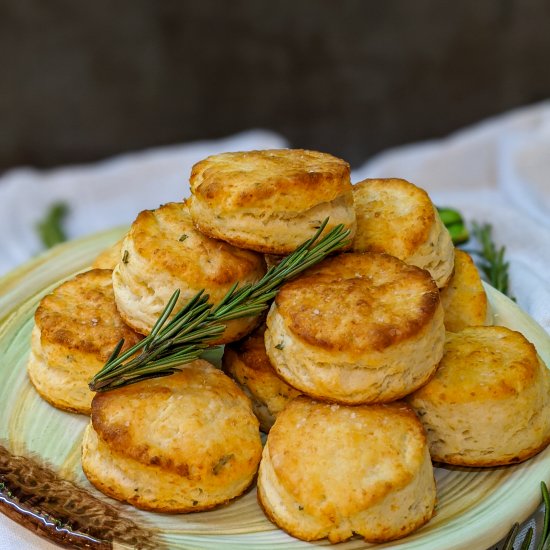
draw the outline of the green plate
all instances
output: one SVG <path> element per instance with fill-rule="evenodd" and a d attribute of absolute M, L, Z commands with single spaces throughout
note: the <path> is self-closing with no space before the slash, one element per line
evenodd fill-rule
<path fill-rule="evenodd" d="M 325 541 L 308 543 L 294 539 L 275 527 L 265 517 L 256 502 L 255 489 L 229 505 L 213 511 L 186 515 L 170 515 L 147 513 L 113 501 L 95 490 L 87 481 L 80 467 L 80 441 L 88 417 L 61 412 L 40 399 L 27 379 L 26 368 L 34 311 L 40 299 L 63 280 L 86 268 L 97 254 L 119 238 L 125 230 L 121 228 L 61 245 L 16 270 L 0 280 L 0 442 L 14 455 L 34 456 L 50 466 L 62 478 L 71 480 L 102 501 L 113 505 L 124 517 L 152 531 L 160 542 L 171 548 L 196 549 L 275 549 L 288 550 L 330 545 Z M 438 503 L 436 515 L 428 524 L 405 539 L 381 545 L 368 545 L 357 537 L 337 547 L 342 550 L 377 547 L 413 550 L 450 550 L 487 548 L 503 537 L 515 521 L 522 521 L 533 512 L 540 500 L 540 480 L 550 484 L 550 448 L 526 462 L 516 466 L 487 469 L 437 468 Z M 492 288 L 486 287 L 496 323 L 522 332 L 536 347 L 546 364 L 550 364 L 550 336 L 513 302 Z"/>

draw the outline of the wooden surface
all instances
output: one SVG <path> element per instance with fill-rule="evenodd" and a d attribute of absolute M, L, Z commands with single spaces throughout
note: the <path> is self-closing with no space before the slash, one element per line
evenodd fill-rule
<path fill-rule="evenodd" d="M 550 96 L 550 36 L 547 26 L 550 16 L 550 3 L 544 0 L 389 1 L 334 0 L 236 0 L 232 2 L 177 0 L 68 1 L 0 0 L 0 121 L 0 170 L 23 164 L 49 166 L 94 160 L 126 150 L 227 135 L 250 127 L 265 127 L 284 134 L 294 146 L 330 151 L 356 165 L 378 151 L 397 144 L 440 136 L 493 114 Z"/>

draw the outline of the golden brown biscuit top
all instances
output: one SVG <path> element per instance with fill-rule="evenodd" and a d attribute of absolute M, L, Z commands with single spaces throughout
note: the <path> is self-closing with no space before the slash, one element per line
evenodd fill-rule
<path fill-rule="evenodd" d="M 248 337 L 236 343 L 226 345 L 223 358 L 224 370 L 229 371 L 242 384 L 248 387 L 253 394 L 261 398 L 283 397 L 285 399 L 289 399 L 300 394 L 300 392 L 291 387 L 277 375 L 267 356 L 264 339 L 265 324 L 257 329 Z M 241 361 L 234 361 L 235 357 Z"/>
<path fill-rule="evenodd" d="M 254 274 L 259 280 L 265 271 L 265 264 L 262 254 L 240 249 L 229 244 L 206 236 L 195 229 L 187 207 L 185 203 L 168 203 L 155 210 L 146 210 L 141 212 L 133 223 L 126 239 L 131 239 L 134 249 L 144 258 L 149 260 L 150 268 L 161 274 L 167 272 L 186 281 L 191 286 L 203 287 L 229 285 L 239 280 L 248 279 Z M 129 256 L 126 261 L 131 262 L 133 258 Z"/>
<path fill-rule="evenodd" d="M 233 211 L 241 209 L 255 208 L 282 211 L 301 211 L 322 203 L 331 201 L 342 194 L 351 191 L 350 172 L 348 163 L 329 154 L 298 149 L 280 149 L 226 153 L 210 156 L 194 165 L 190 178 L 192 194 L 221 211 Z"/>
<path fill-rule="evenodd" d="M 266 327 L 262 323 L 251 335 L 240 341 L 226 346 L 233 350 L 239 356 L 240 360 L 244 363 L 253 371 L 260 373 L 275 373 L 265 350 L 264 334 Z"/>
<path fill-rule="evenodd" d="M 121 239 L 115 243 L 108 248 L 101 252 L 94 260 L 92 264 L 92 268 L 104 269 L 108 269 L 113 270 L 118 263 L 120 262 L 121 258 L 121 253 L 122 239 Z"/>
<path fill-rule="evenodd" d="M 468 326 L 481 325 L 487 324 L 488 303 L 487 298 L 478 269 L 470 255 L 459 249 L 455 249 L 454 266 L 454 272 L 446 287 L 440 291 L 441 301 L 445 311 L 445 326 L 449 331 L 457 332 Z"/>
<path fill-rule="evenodd" d="M 448 291 L 449 287 L 455 284 L 454 290 L 461 291 L 460 286 L 463 286 L 469 292 L 477 292 L 481 294 L 485 294 L 480 274 L 471 256 L 463 250 L 456 248 L 454 258 L 454 273 L 449 281 L 448 286 L 441 290 L 442 295 Z"/>
<path fill-rule="evenodd" d="M 533 385 L 539 376 L 540 370 L 539 358 L 533 345 L 521 333 L 499 326 L 467 327 L 459 333 L 447 333 L 443 358 L 434 376 L 428 384 L 416 391 L 413 397 L 443 403 L 463 403 L 505 399 L 519 394 L 525 389 Z M 544 368 L 547 380 L 549 375 Z"/>
<path fill-rule="evenodd" d="M 416 335 L 433 317 L 440 303 L 439 293 L 436 284 L 426 271 L 407 264 L 389 255 L 369 253 L 350 253 L 337 256 L 324 261 L 301 276 L 282 287 L 275 301 L 278 311 L 283 318 L 286 326 L 295 336 L 310 344 L 327 350 L 357 354 L 374 350 L 379 351 Z"/>
<path fill-rule="evenodd" d="M 258 422 L 253 414 L 249 400 L 233 381 L 206 361 L 198 360 L 184 366 L 180 372 L 167 377 L 153 379 L 104 393 L 97 394 L 92 401 L 92 423 L 95 430 L 111 449 L 146 465 L 155 465 L 195 480 L 209 474 L 234 477 L 242 467 L 246 469 L 259 460 L 261 445 Z"/>
<path fill-rule="evenodd" d="M 56 288 L 53 292 L 42 299 L 35 313 L 35 323 L 40 330 L 42 343 L 58 345 L 94 355 L 106 361 L 121 338 L 125 339 L 124 350 L 132 346 L 142 338 L 123 322 L 116 308 L 112 285 L 111 270 L 93 269 L 80 274 Z"/>
<path fill-rule="evenodd" d="M 428 240 L 430 232 L 435 220 L 436 213 L 430 198 L 424 190 L 403 179 L 389 178 L 391 179 L 367 179 L 353 185 L 353 194 L 356 208 L 357 229 L 352 249 L 359 251 L 384 252 L 402 259 L 409 257 L 420 245 Z"/>
<path fill-rule="evenodd" d="M 389 493 L 401 489 L 415 476 L 425 457 L 426 436 L 415 414 L 409 406 L 400 401 L 382 405 L 344 406 L 318 402 L 302 396 L 291 401 L 279 416 L 268 436 L 268 446 L 271 463 L 280 482 L 285 488 L 303 507 L 306 513 L 319 513 L 319 506 L 324 515 L 336 514 L 346 517 L 377 503 Z"/>

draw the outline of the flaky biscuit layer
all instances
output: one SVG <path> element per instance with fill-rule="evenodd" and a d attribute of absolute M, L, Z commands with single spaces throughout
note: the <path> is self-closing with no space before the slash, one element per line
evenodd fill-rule
<path fill-rule="evenodd" d="M 428 270 L 440 288 L 446 285 L 453 271 L 454 247 L 448 231 L 442 222 L 428 195 L 424 190 L 405 180 L 394 178 L 388 179 L 366 179 L 354 185 L 353 190 L 357 219 L 357 229 L 352 249 L 359 252 L 366 251 L 385 253 L 395 256 L 409 264 Z"/>
<path fill-rule="evenodd" d="M 354 232 L 355 228 L 355 215 L 349 175 L 349 165 L 344 161 L 330 155 L 313 151 L 283 149 L 220 154 L 212 156 L 196 164 L 193 168 L 190 180 L 192 195 L 189 201 L 191 214 L 196 225 L 202 232 L 240 247 L 270 254 L 288 254 L 310 237 L 326 217 L 331 218 L 325 232 L 341 223 Z"/>
<path fill-rule="evenodd" d="M 447 333 L 444 356 L 433 378 L 424 386 L 407 398 L 419 416 L 426 429 L 432 457 L 436 461 L 465 466 L 496 466 L 520 462 L 532 456 L 547 446 L 550 441 L 550 374 L 531 344 L 519 333 L 503 327 L 468 327 L 459 333 Z"/>
<path fill-rule="evenodd" d="M 94 260 L 92 264 L 92 268 L 104 269 L 108 269 L 113 270 L 120 261 L 122 256 L 121 251 L 122 243 L 122 239 L 121 239 L 100 253 Z"/>
<path fill-rule="evenodd" d="M 204 288 L 212 303 L 220 301 L 236 281 L 242 284 L 257 282 L 265 273 L 266 267 L 262 256 L 253 252 L 242 250 L 220 241 L 209 238 L 195 229 L 185 203 L 169 203 L 155 210 L 141 212 L 132 225 L 122 244 L 122 259 L 113 272 L 113 285 L 118 309 L 125 322 L 143 334 L 148 334 L 175 290 L 180 288 L 180 296 L 174 312 L 179 309 Z M 258 322 L 253 316 L 227 322 L 227 329 L 216 343 L 224 343 L 238 339 L 252 330 Z"/>
<path fill-rule="evenodd" d="M 268 314 L 265 340 L 268 357 L 278 374 L 290 385 L 311 396 L 349 404 L 387 402 L 403 397 L 426 382 L 434 371 L 442 355 L 444 338 L 443 313 L 437 287 L 427 272 L 385 254 L 345 254 L 326 260 L 282 288 Z"/>
<path fill-rule="evenodd" d="M 435 486 L 432 467 L 422 427 L 411 409 L 402 403 L 353 407 L 325 404 L 299 396 L 279 415 L 268 437 L 263 454 L 258 477 L 258 498 L 269 518 L 288 533 L 303 540 L 316 540 L 326 537 L 333 543 L 344 541 L 356 533 L 370 542 L 384 542 L 405 536 L 432 518 L 435 501 Z"/>
<path fill-rule="evenodd" d="M 253 151 L 224 153 L 210 156 L 194 165 L 190 177 L 192 195 L 211 206 L 219 207 L 220 212 L 227 213 L 242 209 L 261 208 L 295 212 L 302 212 L 322 203 L 330 202 L 351 189 L 348 163 L 327 153 L 297 149 L 274 149 Z"/>
<path fill-rule="evenodd" d="M 144 509 L 168 512 L 187 512 L 207 509 L 225 502 L 241 494 L 252 483 L 262 453 L 258 422 L 253 413 L 248 399 L 231 379 L 205 361 L 199 360 L 183 366 L 181 371 L 168 377 L 150 380 L 95 396 L 92 405 L 92 421 L 83 445 L 83 469 L 91 482 L 109 495 Z"/>
<path fill-rule="evenodd" d="M 42 397 L 58 408 L 89 414 L 93 394 L 88 388 L 88 382 L 103 366 L 120 340 L 124 339 L 123 351 L 137 343 L 142 337 L 125 325 L 116 308 L 112 286 L 110 270 L 94 269 L 83 273 L 64 283 L 42 299 L 35 313 L 35 324 L 32 335 L 28 372 L 31 381 Z"/>
<path fill-rule="evenodd" d="M 239 342 L 225 346 L 224 353 L 222 358 L 223 370 L 231 376 L 252 400 L 254 411 L 259 420 L 262 431 L 267 433 L 273 424 L 277 416 L 292 398 L 299 396 L 300 392 L 289 385 L 277 375 L 266 354 L 264 339 L 265 326 L 262 326 L 245 339 Z"/>
<path fill-rule="evenodd" d="M 492 318 L 486 294 L 478 271 L 471 257 L 463 250 L 455 249 L 455 265 L 453 274 L 447 286 L 441 290 L 441 300 L 445 313 L 445 326 L 447 331 L 457 332 L 469 326 L 490 325 Z"/>

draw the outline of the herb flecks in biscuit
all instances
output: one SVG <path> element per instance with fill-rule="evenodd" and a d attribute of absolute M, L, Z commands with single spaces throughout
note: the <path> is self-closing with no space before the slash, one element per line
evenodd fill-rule
<path fill-rule="evenodd" d="M 178 309 L 203 288 L 213 302 L 220 300 L 235 283 L 242 285 L 258 281 L 265 274 L 266 266 L 262 256 L 253 252 L 240 249 L 201 234 L 194 226 L 185 203 L 169 203 L 156 209 L 141 212 L 133 223 L 121 246 L 121 258 L 113 273 L 113 284 L 118 309 L 125 322 L 139 332 L 146 335 L 150 333 L 157 319 L 176 289 L 180 290 Z M 256 327 L 257 319 L 250 317 L 228 322 L 224 334 L 219 337 L 218 343 L 224 343 L 241 338 Z"/>
<path fill-rule="evenodd" d="M 344 541 L 356 533 L 369 542 L 384 542 L 405 536 L 425 523 L 432 517 L 435 503 L 435 482 L 424 430 L 414 413 L 406 404 L 399 402 L 383 405 L 347 406 L 323 403 L 304 397 L 296 397 L 280 414 L 270 432 L 264 449 L 258 477 L 258 498 L 267 516 L 277 525 L 293 536 L 305 540 L 317 540 L 327 537 L 333 543 Z"/>
<path fill-rule="evenodd" d="M 422 189 L 403 179 L 392 178 L 388 179 L 366 179 L 354 185 L 353 190 L 357 219 L 357 230 L 352 250 L 360 252 L 367 251 L 390 254 L 408 263 L 429 271 L 440 289 L 446 285 L 452 273 L 454 257 L 454 247 L 450 234 L 442 222 L 438 213 L 427 193 Z"/>
<path fill-rule="evenodd" d="M 325 260 L 282 288 L 268 314 L 265 338 L 267 354 L 277 373 L 291 386 L 313 397 L 349 404 L 387 402 L 403 397 L 426 382 L 434 371 L 442 355 L 444 338 L 443 312 L 436 284 L 427 272 L 385 254 L 363 253 L 347 253 Z"/>
<path fill-rule="evenodd" d="M 42 397 L 58 408 L 74 412 L 89 414 L 93 394 L 88 387 L 89 380 L 107 360 L 118 341 L 124 338 L 123 352 L 141 340 L 141 336 L 125 325 L 116 308 L 111 279 L 112 270 L 94 269 L 81 274 L 62 284 L 42 299 L 35 313 L 35 325 L 33 329 L 31 352 L 28 364 L 29 378 Z"/>
<path fill-rule="evenodd" d="M 278 376 L 270 362 L 266 352 L 264 340 L 265 324 L 242 341 L 225 346 L 222 362 L 224 371 L 231 376 L 251 399 L 254 411 L 259 420 L 262 431 L 267 433 L 273 424 L 277 416 L 284 408 L 290 400 L 298 396 L 300 392 L 289 385 Z M 281 343 L 275 347 L 282 350 L 283 344 Z"/>
<path fill-rule="evenodd" d="M 518 332 L 499 326 L 467 327 L 458 333 L 447 333 L 444 356 L 433 378 L 424 386 L 407 398 L 418 414 L 427 431 L 431 455 L 435 461 L 464 466 L 489 467 L 516 463 L 527 459 L 545 448 L 550 442 L 550 373 L 530 343 Z"/>
<path fill-rule="evenodd" d="M 97 394 L 92 404 L 92 419 L 84 435 L 82 459 L 84 471 L 89 480 L 105 494 L 147 510 L 172 513 L 183 513 L 210 509 L 241 495 L 254 479 L 262 450 L 257 418 L 253 414 L 249 400 L 231 379 L 205 361 L 197 360 L 182 367 L 178 373 L 170 377 L 158 378 L 108 392 Z"/>
<path fill-rule="evenodd" d="M 210 156 L 193 166 L 190 181 L 192 195 L 189 201 L 191 214 L 196 225 L 203 233 L 240 247 L 270 254 L 283 255 L 290 253 L 319 227 L 325 218 L 330 218 L 326 233 L 339 224 L 355 232 L 355 216 L 348 163 L 329 154 L 298 149 L 280 149 L 229 153 Z"/>

